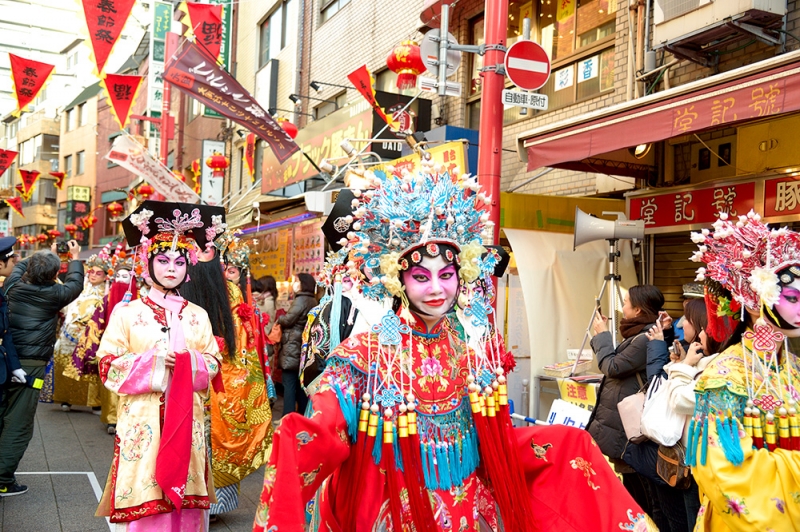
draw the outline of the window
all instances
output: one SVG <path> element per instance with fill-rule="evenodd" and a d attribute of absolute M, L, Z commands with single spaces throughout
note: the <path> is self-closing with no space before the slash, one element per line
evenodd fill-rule
<path fill-rule="evenodd" d="M 64 157 L 64 165 L 62 170 L 65 174 L 65 179 L 71 178 L 72 174 L 73 158 L 72 154 Z"/>
<path fill-rule="evenodd" d="M 329 102 L 323 103 L 313 109 L 314 120 L 318 120 L 330 114 L 344 106 L 346 102 L 346 92 L 343 92 L 329 99 Z"/>
<path fill-rule="evenodd" d="M 73 107 L 67 111 L 66 123 L 66 127 L 65 131 L 70 131 L 74 130 L 77 126 L 77 109 Z"/>
<path fill-rule="evenodd" d="M 85 151 L 81 151 L 77 153 L 77 164 L 76 175 L 80 175 L 84 174 L 85 170 Z"/>
<path fill-rule="evenodd" d="M 77 107 L 78 111 L 78 120 L 79 126 L 85 126 L 88 120 L 86 105 L 85 104 L 81 104 Z"/>
<path fill-rule="evenodd" d="M 350 0 L 326 0 L 322 2 L 321 15 L 321 23 L 325 22 L 335 15 L 338 11 L 346 5 L 349 4 Z"/>
<path fill-rule="evenodd" d="M 296 34 L 296 30 L 298 14 L 296 8 L 296 4 L 295 0 L 283 0 L 277 8 L 269 17 L 261 23 L 260 30 L 259 61 L 259 68 L 265 66 L 271 59 L 275 58 L 278 54 L 286 45 L 289 38 Z"/>
<path fill-rule="evenodd" d="M 539 42 L 549 54 L 553 65 L 551 76 L 546 85 L 537 91 L 550 97 L 548 110 L 561 108 L 613 88 L 614 46 L 618 0 L 568 0 L 532 2 L 521 2 L 510 0 L 507 40 L 509 46 L 521 38 L 524 17 L 532 19 L 531 39 Z M 470 79 L 467 91 L 467 122 L 472 129 L 479 123 L 481 83 L 480 70 L 483 65 L 482 57 L 476 54 L 470 54 Z M 485 43 L 483 15 L 470 21 L 469 32 L 470 44 L 480 45 Z M 526 111 L 523 115 L 519 107 L 507 106 L 504 112 L 504 124 L 526 117 L 548 111 Z"/>
<path fill-rule="evenodd" d="M 57 191 L 54 180 L 46 179 L 39 179 L 37 183 L 39 186 L 39 204 L 49 204 L 56 205 Z"/>

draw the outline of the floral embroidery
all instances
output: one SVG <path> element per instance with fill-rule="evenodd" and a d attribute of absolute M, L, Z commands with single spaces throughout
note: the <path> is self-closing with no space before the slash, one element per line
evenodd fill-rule
<path fill-rule="evenodd" d="M 306 431 L 301 431 L 296 435 L 297 443 L 298 441 L 297 448 L 298 452 L 301 448 L 301 447 L 307 445 L 312 441 L 318 436 L 315 434 L 310 434 Z"/>
<path fill-rule="evenodd" d="M 138 423 L 127 430 L 123 441 L 121 445 L 121 455 L 124 460 L 129 461 L 137 461 L 141 459 L 143 455 L 148 449 L 152 441 L 153 435 L 152 429 L 149 424 L 142 424 Z"/>
<path fill-rule="evenodd" d="M 532 437 L 531 442 L 531 447 L 534 451 L 535 456 L 537 459 L 541 459 L 547 462 L 546 453 L 552 446 L 549 442 L 541 446 L 536 444 Z"/>
<path fill-rule="evenodd" d="M 116 502 L 119 503 L 119 502 L 127 500 L 127 499 L 131 498 L 132 493 L 133 489 L 129 487 L 129 488 L 125 489 L 121 494 L 116 496 Z"/>
<path fill-rule="evenodd" d="M 792 499 L 794 503 L 799 504 L 800 504 L 800 491 L 794 491 L 796 492 L 791 492 Z"/>
<path fill-rule="evenodd" d="M 272 489 L 273 486 L 276 479 L 277 469 L 274 465 L 269 464 L 265 466 L 264 484 L 267 489 Z"/>
<path fill-rule="evenodd" d="M 778 498 L 772 498 L 769 500 L 775 501 L 776 508 L 782 513 L 785 513 L 785 503 L 782 499 Z"/>
<path fill-rule="evenodd" d="M 594 484 L 591 480 L 591 475 L 596 475 L 596 472 L 591 468 L 592 464 L 581 457 L 577 457 L 569 462 L 573 469 L 579 470 L 583 472 L 589 486 L 594 490 L 598 490 L 600 487 Z"/>
<path fill-rule="evenodd" d="M 321 469 L 322 465 L 321 463 L 318 467 L 311 471 L 306 473 L 300 473 L 303 479 L 303 483 L 304 487 L 308 487 L 313 483 Z"/>
<path fill-rule="evenodd" d="M 749 511 L 745 503 L 744 498 L 738 498 L 722 493 L 727 502 L 727 509 L 723 512 L 735 516 L 748 515 Z"/>
<path fill-rule="evenodd" d="M 202 450 L 205 444 L 204 441 L 205 440 L 203 427 L 198 420 L 193 420 L 192 441 L 192 446 L 197 450 Z"/>
<path fill-rule="evenodd" d="M 646 516 L 642 513 L 638 513 L 634 515 L 632 509 L 627 509 L 627 515 L 629 522 L 625 523 L 619 523 L 619 528 L 623 530 L 638 532 L 646 532 L 648 529 Z"/>

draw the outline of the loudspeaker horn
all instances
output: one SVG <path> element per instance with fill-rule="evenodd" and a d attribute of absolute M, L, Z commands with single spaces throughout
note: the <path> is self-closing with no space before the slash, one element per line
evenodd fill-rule
<path fill-rule="evenodd" d="M 576 207 L 574 230 L 574 243 L 573 250 L 583 244 L 596 240 L 644 239 L 644 222 L 640 220 L 626 220 L 624 213 L 614 212 L 606 212 L 602 214 L 616 214 L 620 219 L 613 221 L 601 219 L 587 213 Z"/>

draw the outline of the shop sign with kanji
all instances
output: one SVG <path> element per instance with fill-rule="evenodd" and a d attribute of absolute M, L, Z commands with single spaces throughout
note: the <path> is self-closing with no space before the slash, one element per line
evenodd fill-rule
<path fill-rule="evenodd" d="M 800 176 L 790 176 L 764 180 L 764 208 L 763 212 L 765 217 L 773 217 L 800 214 Z"/>
<path fill-rule="evenodd" d="M 755 196 L 755 182 L 741 183 L 715 186 L 691 190 L 686 190 L 664 193 L 656 195 L 634 197 L 630 199 L 629 216 L 631 220 L 643 220 L 646 229 L 697 224 L 709 224 L 715 221 L 719 212 L 725 212 L 732 216 L 746 215 L 754 206 Z"/>

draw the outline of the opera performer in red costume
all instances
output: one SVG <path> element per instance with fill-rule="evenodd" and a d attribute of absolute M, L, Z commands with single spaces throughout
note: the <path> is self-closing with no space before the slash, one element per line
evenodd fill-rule
<path fill-rule="evenodd" d="M 208 530 L 208 510 L 213 499 L 203 419 L 203 405 L 209 394 L 209 387 L 219 370 L 218 347 L 206 311 L 180 297 L 178 290 L 186 280 L 187 261 L 197 262 L 197 246 L 205 249 L 224 229 L 224 212 L 223 208 L 175 203 L 145 201 L 123 223 L 128 245 L 140 246 L 153 286 L 146 296 L 114 310 L 98 349 L 99 372 L 105 386 L 119 395 L 117 428 L 113 460 L 97 515 L 108 516 L 118 529 L 131 532 L 150 531 L 196 532 Z"/>
<path fill-rule="evenodd" d="M 347 338 L 329 355 L 324 372 L 312 386 L 310 417 L 294 414 L 284 417 L 275 432 L 263 490 L 254 525 L 254 531 L 434 532 L 483 530 L 528 531 L 567 531 L 656 530 L 612 471 L 588 432 L 561 426 L 515 429 L 510 425 L 504 364 L 510 360 L 495 326 L 491 306 L 494 295 L 491 278 L 499 256 L 480 245 L 489 220 L 483 210 L 488 203 L 474 179 L 446 173 L 428 163 L 420 173 L 397 176 L 368 172 L 369 188 L 353 191 L 352 214 L 334 222 L 347 227 L 340 251 L 328 256 L 327 266 L 332 280 L 348 275 L 364 296 L 377 301 L 393 297 L 394 306 L 368 331 Z"/>

